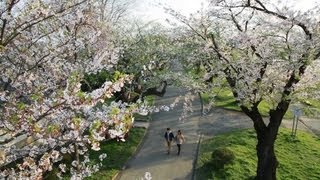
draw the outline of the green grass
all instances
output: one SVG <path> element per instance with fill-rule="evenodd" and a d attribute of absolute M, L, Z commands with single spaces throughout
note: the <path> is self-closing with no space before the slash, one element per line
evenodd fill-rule
<path fill-rule="evenodd" d="M 155 102 L 155 96 L 154 95 L 150 95 L 145 97 L 144 98 L 148 106 L 153 106 Z"/>
<path fill-rule="evenodd" d="M 96 151 L 90 150 L 89 152 L 89 156 L 92 164 L 96 164 L 100 163 L 99 156 L 100 154 L 105 153 L 107 154 L 107 158 L 102 161 L 102 166 L 100 169 L 100 171 L 85 179 L 94 180 L 110 180 L 118 173 L 129 158 L 133 155 L 142 139 L 145 132 L 145 128 L 132 128 L 129 133 L 129 135 L 126 142 L 117 142 L 116 140 L 112 140 L 101 143 L 100 147 L 101 149 L 100 151 Z M 56 174 L 58 171 L 57 167 L 54 167 L 52 171 L 48 173 L 44 179 L 48 180 L 52 180 L 57 179 Z M 62 161 L 68 165 L 72 162 L 74 158 L 68 154 Z M 70 173 L 69 175 L 65 175 L 64 179 L 70 179 Z"/>
<path fill-rule="evenodd" d="M 220 90 L 214 100 L 214 105 L 218 107 L 222 107 L 227 109 L 240 111 L 241 110 L 233 95 L 231 91 L 226 89 L 222 89 L 224 90 Z"/>
<path fill-rule="evenodd" d="M 320 113 L 320 101 L 312 99 L 300 99 L 300 102 L 304 105 L 305 105 L 306 108 L 303 109 L 304 112 L 303 112 L 306 116 L 311 117 L 319 117 Z"/>
<path fill-rule="evenodd" d="M 134 128 L 130 130 L 128 138 L 126 142 L 118 142 L 115 140 L 109 141 L 102 144 L 101 145 L 101 150 L 97 152 L 95 151 L 90 151 L 90 158 L 94 162 L 100 162 L 99 160 L 99 156 L 102 152 L 107 154 L 107 158 L 103 161 L 103 165 L 100 169 L 100 171 L 96 173 L 92 176 L 85 179 L 95 180 L 99 180 L 103 179 L 105 180 L 112 179 L 121 169 L 121 168 L 125 163 L 133 154 L 136 150 L 138 145 L 141 141 L 145 132 L 145 129 L 141 128 Z"/>
<path fill-rule="evenodd" d="M 215 96 L 213 100 L 208 94 L 202 94 L 202 97 L 204 104 L 208 104 L 210 101 L 214 101 L 214 106 L 219 107 L 220 107 L 231 110 L 241 111 L 241 110 L 232 93 L 228 88 L 218 88 L 213 90 L 213 93 L 217 95 Z M 300 99 L 300 100 L 305 106 L 303 109 L 303 115 L 311 118 L 319 116 L 320 112 L 320 101 L 315 100 L 311 99 Z M 263 116 L 267 116 L 269 115 L 269 111 L 271 107 L 266 101 L 261 101 L 261 102 L 258 107 L 260 112 Z M 286 119 L 293 119 L 293 114 L 292 110 L 289 109 L 286 113 L 284 117 Z"/>
<path fill-rule="evenodd" d="M 147 115 L 143 115 L 136 113 L 133 114 L 133 115 L 135 119 L 135 121 L 142 121 L 146 122 L 151 120 L 151 115 L 149 112 Z M 154 95 L 151 95 L 144 97 L 145 102 L 147 106 L 153 106 L 155 102 L 155 97 Z"/>
<path fill-rule="evenodd" d="M 135 121 L 142 121 L 146 122 L 151 120 L 151 115 L 150 114 L 146 115 L 141 115 L 137 113 L 134 113 L 133 115 L 135 119 Z"/>
<path fill-rule="evenodd" d="M 196 173 L 197 179 L 235 179 L 252 179 L 255 175 L 257 158 L 255 149 L 256 141 L 256 136 L 253 129 L 245 130 L 233 132 L 217 136 L 211 139 L 205 140 L 201 143 L 200 151 L 196 169 Z M 301 180 L 315 180 L 320 178 L 320 141 L 319 137 L 315 137 L 305 132 L 298 131 L 296 139 L 294 139 L 290 136 L 291 131 L 287 129 L 280 129 L 280 131 L 275 145 L 277 158 L 278 158 L 279 164 L 277 171 L 277 179 L 282 180 L 290 179 Z M 220 147 L 226 147 L 234 152 L 235 158 L 232 164 L 226 165 L 223 169 L 219 170 L 214 169 L 211 162 L 211 154 L 214 149 Z"/>

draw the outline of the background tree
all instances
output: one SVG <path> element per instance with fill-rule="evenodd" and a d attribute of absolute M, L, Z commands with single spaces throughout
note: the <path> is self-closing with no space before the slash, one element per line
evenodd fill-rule
<path fill-rule="evenodd" d="M 319 66 L 320 47 L 319 42 L 319 29 L 318 16 L 313 16 L 319 11 L 319 7 L 306 12 L 294 11 L 293 7 L 274 5 L 268 1 L 253 0 L 243 1 L 233 1 L 224 0 L 220 1 L 210 1 L 209 5 L 205 12 L 197 16 L 195 15 L 189 19 L 174 11 L 169 9 L 169 13 L 185 24 L 195 34 L 207 44 L 203 48 L 210 54 L 211 61 L 203 64 L 206 72 L 201 83 L 210 84 L 216 75 L 222 75 L 227 82 L 242 111 L 252 119 L 257 135 L 258 142 L 256 147 L 258 160 L 257 173 L 256 179 L 276 179 L 276 169 L 278 164 L 274 150 L 274 143 L 276 139 L 279 127 L 286 112 L 295 96 L 299 94 L 297 90 L 307 83 L 305 82 L 311 79 L 317 81 L 308 84 L 313 86 L 319 82 L 319 75 L 314 73 L 314 68 Z M 264 121 L 258 107 L 262 101 L 267 101 L 271 106 L 269 112 L 269 121 Z M 195 58 L 194 61 L 201 62 L 204 60 Z"/>
<path fill-rule="evenodd" d="M 134 5 L 135 1 L 136 0 L 103 0 L 95 2 L 99 5 L 97 5 L 98 9 L 95 9 L 99 11 L 98 13 L 99 15 L 100 21 L 108 22 L 114 25 L 118 25 L 120 24 L 128 17 L 129 9 Z"/>
<path fill-rule="evenodd" d="M 163 96 L 166 90 L 167 84 L 167 78 L 163 76 L 169 72 L 173 65 L 172 63 L 176 57 L 175 51 L 174 40 L 173 38 L 169 36 L 169 32 L 158 24 L 152 23 L 143 24 L 139 23 L 135 23 L 134 30 L 130 34 L 126 34 L 125 38 L 122 43 L 125 44 L 122 53 L 121 60 L 116 67 L 119 71 L 134 75 L 134 78 L 131 84 L 126 86 L 120 94 L 122 100 L 130 101 L 134 101 L 139 98 L 143 98 L 148 95 L 152 95 Z"/>

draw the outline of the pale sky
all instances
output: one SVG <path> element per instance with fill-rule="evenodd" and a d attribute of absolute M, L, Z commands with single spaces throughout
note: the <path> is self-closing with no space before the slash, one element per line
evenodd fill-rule
<path fill-rule="evenodd" d="M 137 2 L 137 6 L 135 7 L 134 14 L 138 16 L 140 18 L 147 20 L 154 20 L 158 22 L 164 23 L 166 18 L 171 18 L 171 16 L 165 13 L 163 8 L 162 7 L 162 6 L 169 7 L 173 8 L 173 9 L 178 11 L 185 15 L 188 15 L 195 12 L 201 8 L 201 2 L 205 2 L 207 0 L 136 0 Z"/>
<path fill-rule="evenodd" d="M 161 6 L 162 5 L 173 8 L 184 15 L 188 15 L 195 12 L 201 8 L 201 4 L 208 2 L 205 0 L 136 0 L 136 5 L 133 11 L 134 15 L 138 17 L 136 18 L 142 19 L 148 21 L 154 21 L 162 23 L 165 23 L 165 19 L 170 19 L 171 17 L 172 16 L 166 14 Z M 297 5 L 295 5 L 297 9 L 304 11 L 313 7 L 314 7 L 317 1 L 319 5 L 320 0 L 273 0 L 276 4 L 280 2 L 281 3 L 289 2 Z"/>

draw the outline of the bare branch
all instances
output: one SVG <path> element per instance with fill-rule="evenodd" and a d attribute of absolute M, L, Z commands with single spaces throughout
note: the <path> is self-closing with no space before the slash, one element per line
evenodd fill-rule
<path fill-rule="evenodd" d="M 253 10 L 251 14 L 251 15 L 247 21 L 246 19 L 245 26 L 245 33 L 247 31 L 248 27 L 249 21 L 253 18 L 254 14 L 255 11 Z"/>
<path fill-rule="evenodd" d="M 259 0 L 254 0 L 262 7 L 258 7 L 251 4 L 249 0 L 246 4 L 238 5 L 229 5 L 223 6 L 229 9 L 236 8 L 242 8 L 246 7 L 249 8 L 265 13 L 276 17 L 283 20 L 289 21 L 293 21 L 295 25 L 299 26 L 304 32 L 306 34 L 307 38 L 307 39 L 311 40 L 312 38 L 312 34 L 311 32 L 304 23 L 301 22 L 296 20 L 293 20 L 284 15 L 278 13 L 270 10 L 265 7 L 263 3 Z"/>
<path fill-rule="evenodd" d="M 213 46 L 210 47 L 217 53 L 218 57 L 220 60 L 224 60 L 234 71 L 234 72 L 238 73 L 238 70 L 233 66 L 232 65 L 228 59 L 221 54 L 220 49 L 215 39 L 213 34 L 208 35 L 210 36 L 210 40 L 212 41 Z"/>
<path fill-rule="evenodd" d="M 255 0 L 264 10 L 268 10 L 266 8 L 260 0 Z"/>
<path fill-rule="evenodd" d="M 249 6 L 252 8 L 265 13 L 268 14 L 269 14 L 284 20 L 289 20 L 289 18 L 285 16 L 269 10 L 260 8 L 255 6 Z M 305 24 L 301 22 L 294 20 L 295 24 L 300 27 L 304 31 L 310 41 L 312 38 L 312 34 Z"/>
<path fill-rule="evenodd" d="M 230 7 L 229 10 L 230 11 L 232 20 L 235 25 L 240 32 L 243 32 L 242 28 L 236 19 L 235 16 L 232 11 Z"/>
<path fill-rule="evenodd" d="M 86 2 L 88 0 L 84 0 L 82 1 L 77 3 L 67 8 L 59 10 L 59 11 L 52 14 L 43 18 L 39 19 L 39 18 L 40 17 L 36 18 L 36 21 L 29 24 L 25 27 L 20 30 L 17 28 L 22 27 L 23 24 L 28 23 L 26 22 L 21 25 L 20 25 L 16 28 L 15 29 L 3 43 L 3 46 L 6 46 L 8 44 L 15 38 L 19 35 L 21 34 L 21 32 L 40 23 L 53 17 L 57 15 L 58 14 L 62 13 L 69 9 L 71 9 L 82 4 Z"/>
<path fill-rule="evenodd" d="M 4 36 L 5 28 L 6 28 L 6 24 L 8 23 L 7 19 L 1 19 L 3 22 L 1 30 L 0 39 L 0 45 L 2 45 Z M 7 11 L 8 11 L 8 14 L 11 14 L 11 11 L 15 4 L 16 4 L 21 0 L 14 1 L 16 0 L 11 0 L 11 1 L 8 6 L 8 7 L 5 11 L 1 13 L 1 15 Z"/>

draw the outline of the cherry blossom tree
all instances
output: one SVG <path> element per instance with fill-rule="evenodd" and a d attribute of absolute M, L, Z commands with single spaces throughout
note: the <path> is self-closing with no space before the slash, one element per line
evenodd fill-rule
<path fill-rule="evenodd" d="M 256 147 L 258 160 L 256 179 L 276 179 L 276 170 L 278 163 L 274 150 L 274 145 L 280 124 L 292 101 L 303 95 L 310 94 L 311 89 L 314 94 L 318 94 L 319 76 L 316 72 L 319 66 L 320 48 L 319 39 L 320 35 L 319 12 L 319 6 L 305 12 L 294 10 L 293 6 L 279 4 L 274 6 L 271 1 L 251 0 L 240 1 L 218 0 L 210 0 L 207 8 L 190 18 L 185 17 L 171 9 L 167 9 L 169 13 L 186 25 L 191 32 L 203 41 L 202 50 L 206 51 L 209 58 L 192 58 L 193 63 L 202 64 L 205 73 L 199 81 L 207 85 L 216 84 L 215 77 L 224 77 L 229 86 L 241 109 L 253 122 L 258 142 Z M 269 121 L 264 121 L 258 107 L 262 101 L 267 101 L 271 106 L 269 112 Z M 309 89 L 308 93 L 303 91 Z"/>
<path fill-rule="evenodd" d="M 121 50 L 114 42 L 111 28 L 113 24 L 105 22 L 96 9 L 102 8 L 97 1 L 85 0 L 56 0 L 50 1 L 28 0 L 9 0 L 0 2 L 0 69 L 1 73 L 0 82 L 0 121 L 1 130 L 13 137 L 25 139 L 23 145 L 1 145 L 1 178 L 20 178 L 41 179 L 46 172 L 52 170 L 53 164 L 59 162 L 65 153 L 75 153 L 75 159 L 67 170 L 74 179 L 85 177 L 98 170 L 100 164 L 94 165 L 90 164 L 90 160 L 87 153 L 89 148 L 99 151 L 99 143 L 107 138 L 122 138 L 129 130 L 133 122 L 132 114 L 138 110 L 138 105 L 119 102 L 103 103 L 121 90 L 124 85 L 131 82 L 133 76 L 118 72 L 113 79 L 107 79 L 99 88 L 89 92 L 80 91 L 81 83 L 85 74 L 96 73 L 102 70 L 112 70 L 118 62 Z M 6 168 L 6 164 L 20 159 L 24 159 L 14 168 Z M 61 171 L 58 176 L 66 171 L 66 165 L 60 163 L 59 167 Z M 101 160 L 107 156 L 102 153 Z"/>
<path fill-rule="evenodd" d="M 97 1 L 98 5 L 96 10 L 99 11 L 99 16 L 100 20 L 107 22 L 110 22 L 115 25 L 119 24 L 119 22 L 127 17 L 128 11 L 130 8 L 130 7 L 134 5 L 135 0 L 100 0 L 102 1 Z"/>
<path fill-rule="evenodd" d="M 159 24 L 149 23 L 145 24 L 139 23 L 135 23 L 134 31 L 126 35 L 124 42 L 125 46 L 123 49 L 123 53 L 117 66 L 119 71 L 135 75 L 132 84 L 126 86 L 121 93 L 122 99 L 126 100 L 135 100 L 138 98 L 144 98 L 145 96 L 152 95 L 163 96 L 166 91 L 167 83 L 168 78 L 164 77 L 172 68 L 172 63 L 176 56 L 176 49 L 173 38 L 169 34 L 168 30 L 162 28 Z"/>

